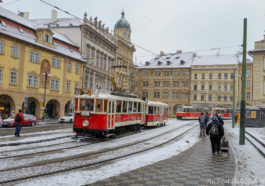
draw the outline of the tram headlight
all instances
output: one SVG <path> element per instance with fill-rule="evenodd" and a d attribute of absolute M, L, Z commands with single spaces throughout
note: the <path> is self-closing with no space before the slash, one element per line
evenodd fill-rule
<path fill-rule="evenodd" d="M 89 126 L 89 122 L 86 120 L 84 120 L 82 124 L 84 128 L 85 127 L 88 127 Z"/>

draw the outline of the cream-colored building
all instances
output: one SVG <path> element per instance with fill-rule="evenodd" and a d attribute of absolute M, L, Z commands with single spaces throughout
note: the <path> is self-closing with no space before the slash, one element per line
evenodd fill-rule
<path fill-rule="evenodd" d="M 250 54 L 253 55 L 253 105 L 256 106 L 265 106 L 265 37 L 264 35 L 264 39 L 260 41 L 255 42 L 255 45 L 254 50 L 250 51 Z"/>
<path fill-rule="evenodd" d="M 131 94 L 135 94 L 136 93 L 135 88 L 135 69 L 133 61 L 133 53 L 135 52 L 135 48 L 133 44 L 131 42 L 131 28 L 129 22 L 125 19 L 125 15 L 124 10 L 121 14 L 121 18 L 119 19 L 115 25 L 114 29 L 114 33 L 117 47 L 116 56 L 116 62 L 113 68 L 113 76 L 115 77 L 115 81 L 118 89 L 122 89 L 126 92 Z"/>
<path fill-rule="evenodd" d="M 67 36 L 73 42 L 80 47 L 80 51 L 84 59 L 86 59 L 87 63 L 84 69 L 84 79 L 82 88 L 91 90 L 93 93 L 98 88 L 105 90 L 109 90 L 112 88 L 112 84 L 110 78 L 112 67 L 115 63 L 116 51 L 117 48 L 113 34 L 110 33 L 108 28 L 96 17 L 87 19 L 87 15 L 85 12 L 83 20 L 76 18 L 57 18 L 57 12 L 53 9 L 52 14 L 50 19 L 38 19 L 32 20 L 50 28 L 54 30 Z"/>
<path fill-rule="evenodd" d="M 150 60 L 146 61 L 144 65 L 138 67 L 137 76 L 138 76 L 137 89 L 138 95 L 140 98 L 144 97 L 149 100 L 156 101 L 160 101 L 169 104 L 169 112 L 170 116 L 175 116 L 176 110 L 179 105 L 190 105 L 190 83 L 191 67 L 193 60 L 196 55 L 195 53 L 182 53 L 180 50 L 175 53 L 164 54 L 162 51 L 161 54 Z"/>
<path fill-rule="evenodd" d="M 190 104 L 194 106 L 201 107 L 221 107 L 232 108 L 233 104 L 233 84 L 234 72 L 235 74 L 235 99 L 237 106 L 239 102 L 239 76 L 236 74 L 239 74 L 239 67 L 240 61 L 239 56 L 235 55 L 210 55 L 208 56 L 198 56 L 195 58 L 191 68 L 191 85 Z"/>

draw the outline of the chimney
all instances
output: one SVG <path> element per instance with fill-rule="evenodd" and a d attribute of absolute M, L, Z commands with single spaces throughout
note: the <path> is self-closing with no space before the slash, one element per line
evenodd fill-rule
<path fill-rule="evenodd" d="M 57 21 L 57 11 L 56 10 L 52 10 L 51 13 L 51 22 L 53 22 Z"/>
<path fill-rule="evenodd" d="M 26 19 L 29 19 L 29 12 L 19 12 L 19 14 L 18 15 Z"/>

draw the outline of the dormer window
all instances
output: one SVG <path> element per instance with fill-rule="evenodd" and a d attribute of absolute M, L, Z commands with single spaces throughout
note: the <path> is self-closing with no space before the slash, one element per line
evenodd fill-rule
<path fill-rule="evenodd" d="M 181 60 L 180 64 L 183 65 L 185 64 L 185 61 L 183 60 Z"/>
<path fill-rule="evenodd" d="M 0 20 L 0 21 L 2 25 L 2 26 L 6 27 L 6 23 L 2 20 Z"/>
<path fill-rule="evenodd" d="M 145 64 L 146 66 L 150 65 L 150 62 L 148 61 L 147 60 Z"/>
<path fill-rule="evenodd" d="M 172 62 L 171 61 L 167 61 L 167 65 L 170 65 Z"/>
<path fill-rule="evenodd" d="M 44 37 L 44 41 L 49 43 L 49 42 L 50 38 L 49 40 L 50 36 L 47 34 L 45 34 Z"/>
<path fill-rule="evenodd" d="M 25 31 L 23 29 L 19 27 L 18 30 L 22 33 Z"/>
<path fill-rule="evenodd" d="M 166 57 L 166 59 L 170 59 L 170 57 Z"/>
<path fill-rule="evenodd" d="M 181 57 L 177 56 L 176 55 L 175 59 L 179 59 Z"/>
<path fill-rule="evenodd" d="M 160 61 L 159 60 L 157 64 L 160 65 L 163 63 Z"/>

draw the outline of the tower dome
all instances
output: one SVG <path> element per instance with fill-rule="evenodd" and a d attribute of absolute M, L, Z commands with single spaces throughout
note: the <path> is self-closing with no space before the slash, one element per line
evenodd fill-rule
<path fill-rule="evenodd" d="M 114 29 L 118 29 L 122 28 L 127 29 L 131 31 L 130 25 L 128 21 L 125 19 L 125 15 L 124 11 L 122 11 L 121 16 L 121 17 L 117 22 L 115 25 Z"/>

